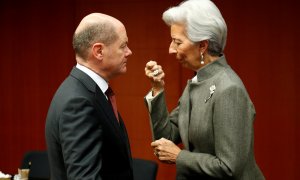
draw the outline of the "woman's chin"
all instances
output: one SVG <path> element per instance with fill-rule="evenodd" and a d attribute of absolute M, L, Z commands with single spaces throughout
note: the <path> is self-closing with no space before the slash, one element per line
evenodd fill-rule
<path fill-rule="evenodd" d="M 181 62 L 182 67 L 187 68 L 189 68 L 188 62 L 187 64 L 185 61 L 181 61 L 180 64 Z"/>

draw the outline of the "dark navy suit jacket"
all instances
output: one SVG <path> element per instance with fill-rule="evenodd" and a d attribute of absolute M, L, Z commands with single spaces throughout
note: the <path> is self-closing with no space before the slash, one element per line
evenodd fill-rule
<path fill-rule="evenodd" d="M 120 123 L 118 123 L 111 106 L 103 93 L 94 81 L 86 74 L 80 70 L 74 67 L 69 76 L 60 86 L 54 96 L 49 109 L 46 122 L 46 127 L 45 131 L 50 167 L 51 179 L 56 180 L 63 180 L 68 179 L 72 180 L 79 179 L 91 180 L 98 179 L 105 179 L 112 180 L 116 179 L 129 180 L 133 179 L 132 166 L 132 161 L 129 142 L 125 126 L 120 115 L 119 116 Z"/>

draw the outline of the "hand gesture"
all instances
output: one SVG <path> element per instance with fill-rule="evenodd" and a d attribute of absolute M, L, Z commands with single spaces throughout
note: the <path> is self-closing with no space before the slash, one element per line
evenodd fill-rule
<path fill-rule="evenodd" d="M 151 83 L 152 87 L 152 91 L 153 95 L 154 96 L 164 88 L 164 78 L 165 76 L 164 71 L 163 71 L 161 66 L 157 64 L 157 62 L 150 60 L 146 65 L 145 70 L 145 74 L 149 79 Z"/>
<path fill-rule="evenodd" d="M 151 143 L 152 148 L 153 146 L 154 152 L 154 153 L 158 158 L 160 160 L 163 162 L 168 163 L 175 163 L 178 155 L 180 152 L 182 150 L 171 141 L 164 138 L 162 138 L 160 139 L 155 141 Z"/>

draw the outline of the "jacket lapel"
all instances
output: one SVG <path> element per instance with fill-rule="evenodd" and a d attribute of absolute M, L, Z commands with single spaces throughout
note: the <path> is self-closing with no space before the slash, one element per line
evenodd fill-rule
<path fill-rule="evenodd" d="M 104 112 L 108 118 L 105 119 L 105 121 L 112 126 L 112 129 L 114 129 L 115 133 L 118 138 L 117 138 L 121 143 L 122 144 L 121 147 L 127 147 L 125 148 L 121 148 L 125 151 L 123 151 L 127 157 L 131 157 L 130 153 L 130 149 L 128 140 L 127 133 L 124 126 L 123 121 L 120 115 L 118 113 L 119 117 L 119 123 L 118 120 L 116 118 L 112 108 L 108 101 L 98 86 L 97 86 L 95 95 L 97 104 L 97 108 L 101 108 Z"/>
<path fill-rule="evenodd" d="M 74 67 L 71 72 L 71 76 L 72 76 L 77 79 L 82 83 L 83 83 L 85 87 L 95 95 L 96 108 L 100 109 L 99 110 L 99 111 L 104 112 L 107 118 L 103 119 L 109 123 L 120 141 L 121 142 L 126 144 L 126 148 L 128 143 L 125 139 L 124 133 L 123 129 L 120 128 L 120 125 L 117 120 L 115 116 L 112 108 L 108 101 L 103 93 L 94 81 L 86 74 L 80 70 L 75 67 Z M 128 154 L 128 152 L 126 149 L 126 154 Z M 127 133 L 126 136 L 127 138 Z"/>
<path fill-rule="evenodd" d="M 182 96 L 181 95 L 180 101 L 179 120 L 179 127 L 181 127 L 183 128 L 180 128 L 180 132 L 182 143 L 183 143 L 185 148 L 188 149 L 189 149 L 189 136 L 188 138 L 189 132 L 190 113 L 191 112 L 190 105 L 190 95 L 189 91 L 190 87 L 190 82 L 189 80 L 188 84 L 185 89 Z"/>
<path fill-rule="evenodd" d="M 96 88 L 95 97 L 96 101 L 99 108 L 101 108 L 105 111 L 104 112 L 108 118 L 106 120 L 114 127 L 115 131 L 117 131 L 121 136 L 120 126 L 118 122 L 118 121 L 115 116 L 112 108 L 102 91 L 101 91 L 99 87 Z"/>

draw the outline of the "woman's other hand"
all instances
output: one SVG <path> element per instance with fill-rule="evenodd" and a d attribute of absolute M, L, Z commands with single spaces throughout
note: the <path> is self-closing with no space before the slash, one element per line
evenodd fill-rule
<path fill-rule="evenodd" d="M 162 138 L 160 139 L 155 141 L 151 143 L 152 148 L 153 146 L 154 152 L 154 153 L 158 158 L 160 160 L 163 162 L 168 163 L 175 163 L 178 155 L 180 152 L 182 150 L 171 141 L 164 138 Z"/>

